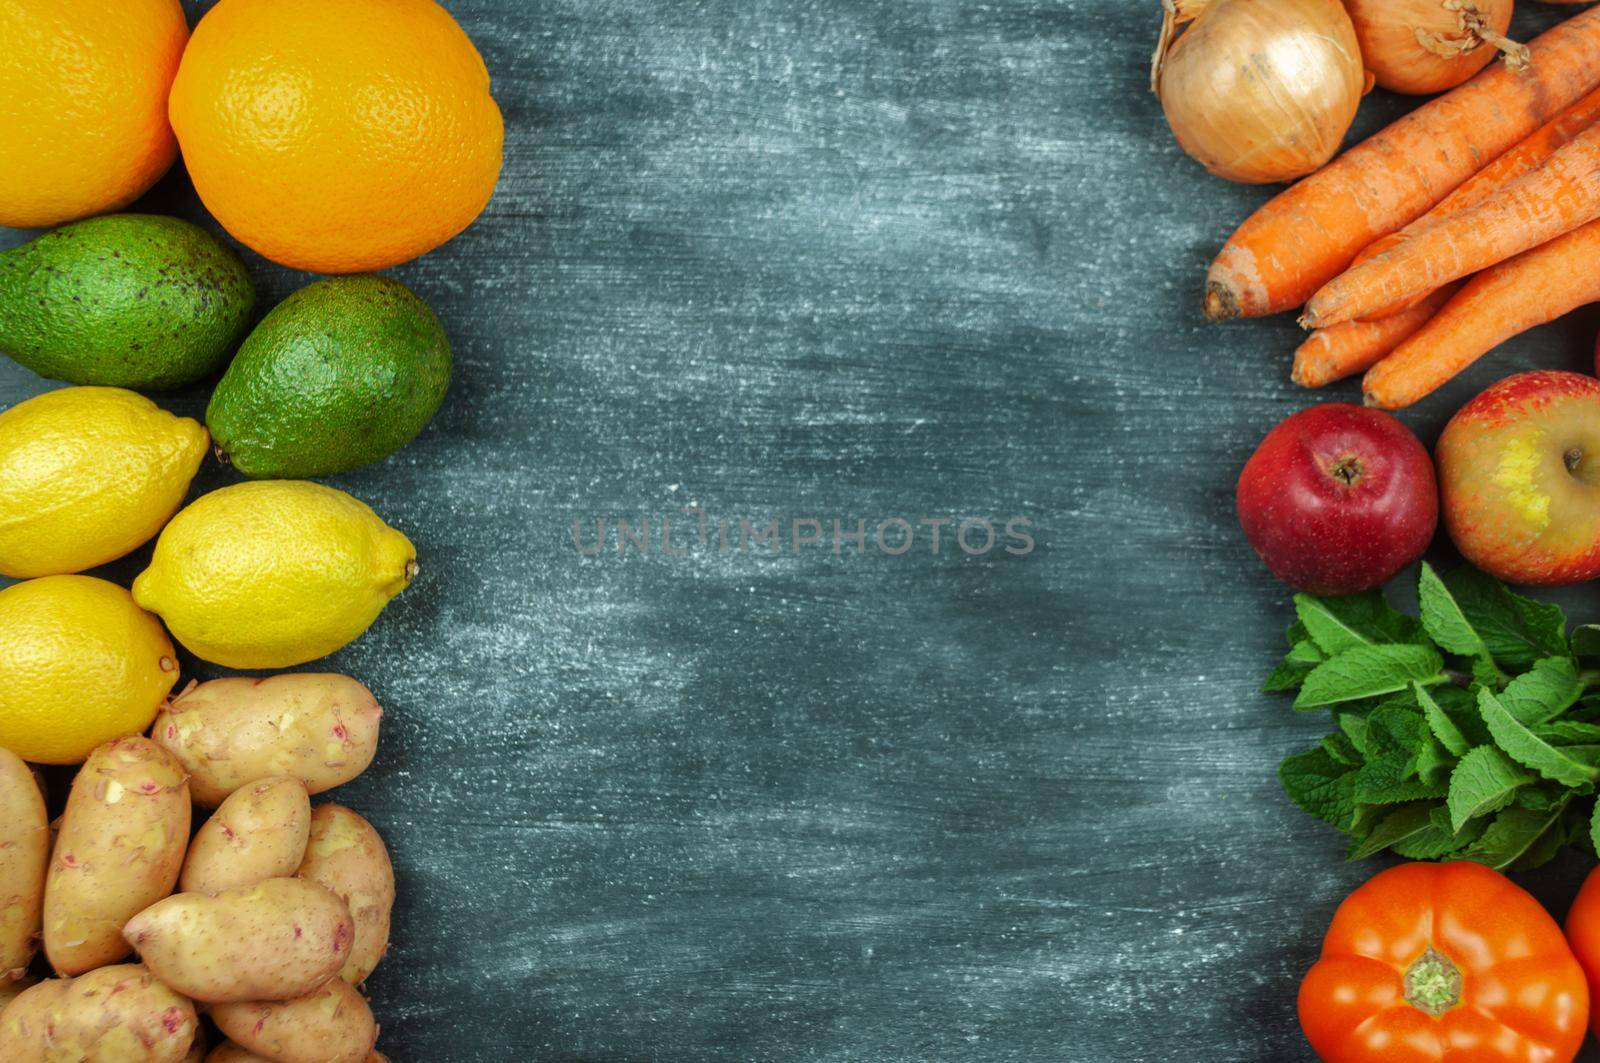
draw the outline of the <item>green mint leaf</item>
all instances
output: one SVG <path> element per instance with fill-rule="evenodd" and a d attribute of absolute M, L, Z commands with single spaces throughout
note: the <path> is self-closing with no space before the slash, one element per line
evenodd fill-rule
<path fill-rule="evenodd" d="M 1538 737 L 1509 711 L 1491 690 L 1482 687 L 1478 693 L 1479 710 L 1497 745 L 1514 760 L 1550 779 L 1569 787 L 1576 787 L 1592 783 L 1600 775 L 1600 771 Z"/>
<path fill-rule="evenodd" d="M 1600 744 L 1572 744 L 1560 746 L 1561 752 L 1583 764 L 1593 767 L 1600 768 Z"/>
<path fill-rule="evenodd" d="M 1297 615 L 1307 634 L 1326 655 L 1333 656 L 1353 648 L 1385 644 L 1418 642 L 1424 637 L 1418 622 L 1392 609 L 1378 588 L 1359 595 L 1336 598 L 1318 598 L 1298 593 L 1294 599 Z"/>
<path fill-rule="evenodd" d="M 1432 737 L 1421 711 L 1405 701 L 1392 699 L 1377 706 L 1368 713 L 1366 720 L 1366 742 L 1364 754 L 1368 759 L 1388 757 L 1397 757 L 1409 761 L 1413 758 L 1423 743 Z"/>
<path fill-rule="evenodd" d="M 1460 831 L 1452 831 L 1448 810 L 1435 802 L 1431 812 L 1432 830 L 1419 833 L 1394 844 L 1392 848 L 1398 855 L 1415 860 L 1432 860 L 1447 857 L 1476 841 L 1488 826 L 1488 819 L 1477 819 Z"/>
<path fill-rule="evenodd" d="M 1278 776 L 1290 798 L 1304 811 L 1344 831 L 1349 831 L 1354 823 L 1356 810 L 1353 795 L 1355 772 L 1334 760 L 1321 747 L 1288 757 L 1279 765 Z"/>
<path fill-rule="evenodd" d="M 1430 781 L 1416 776 L 1419 749 L 1434 739 L 1420 713 L 1397 706 L 1379 706 L 1366 721 L 1366 763 L 1355 772 L 1355 784 L 1352 794 L 1359 803 L 1371 805 L 1396 805 L 1406 801 L 1445 796 L 1449 776 L 1438 773 Z"/>
<path fill-rule="evenodd" d="M 1413 682 L 1429 685 L 1445 682 L 1443 659 L 1433 647 L 1411 644 L 1364 646 L 1346 650 L 1318 666 L 1306 677 L 1294 702 L 1294 708 L 1301 710 L 1329 706 L 1408 690 Z"/>
<path fill-rule="evenodd" d="M 1574 705 L 1585 689 L 1571 658 L 1552 657 L 1536 661 L 1532 670 L 1513 679 L 1498 696 L 1505 708 L 1520 722 L 1529 726 L 1546 722 L 1561 714 Z"/>
<path fill-rule="evenodd" d="M 1595 808 L 1590 817 L 1590 840 L 1597 852 L 1600 852 L 1600 802 L 1597 802 Z"/>
<path fill-rule="evenodd" d="M 1515 594 L 1494 578 L 1474 568 L 1462 567 L 1444 578 L 1444 582 L 1463 615 L 1482 640 L 1497 663 L 1504 668 L 1516 671 L 1527 668 L 1540 658 L 1567 654 L 1565 618 L 1559 606 L 1534 601 Z"/>
<path fill-rule="evenodd" d="M 1600 657 L 1600 625 L 1590 624 L 1574 628 L 1570 634 L 1569 640 L 1572 653 L 1577 657 L 1582 658 Z"/>
<path fill-rule="evenodd" d="M 1452 830 L 1459 831 L 1468 821 L 1500 810 L 1510 804 L 1520 788 L 1534 781 L 1534 777 L 1494 747 L 1485 745 L 1471 750 L 1463 756 L 1451 775 L 1448 787 L 1447 804 Z"/>
<path fill-rule="evenodd" d="M 1600 724 L 1564 719 L 1532 727 L 1534 735 L 1551 744 L 1560 746 L 1591 745 L 1600 744 Z"/>
<path fill-rule="evenodd" d="M 1367 858 L 1392 846 L 1435 833 L 1436 829 L 1431 814 L 1434 804 L 1424 801 L 1402 806 L 1391 812 L 1380 821 L 1366 838 L 1353 840 L 1346 852 L 1346 859 L 1353 861 Z"/>
<path fill-rule="evenodd" d="M 1277 693 L 1297 689 L 1307 674 L 1326 657 L 1313 641 L 1308 639 L 1292 646 L 1290 652 L 1269 676 L 1262 689 L 1266 693 Z"/>
<path fill-rule="evenodd" d="M 1430 688 L 1429 693 L 1433 700 L 1467 740 L 1469 746 L 1492 744 L 1492 739 L 1477 707 L 1476 686 L 1470 689 L 1450 684 Z"/>
<path fill-rule="evenodd" d="M 1535 786 L 1530 786 L 1518 791 L 1514 802 L 1516 806 L 1536 811 L 1548 810 L 1570 799 L 1570 794 L 1567 789 L 1546 783 Z"/>
<path fill-rule="evenodd" d="M 1413 758 L 1410 771 L 1418 780 L 1431 788 L 1446 789 L 1458 759 L 1440 744 L 1430 733 L 1424 739 Z"/>
<path fill-rule="evenodd" d="M 1582 833 L 1581 829 L 1575 830 L 1572 816 L 1566 812 L 1564 804 L 1557 812 L 1557 821 L 1536 839 L 1512 866 L 1512 870 L 1525 871 L 1544 865 L 1554 858 L 1564 846 L 1575 840 L 1575 835 Z"/>
<path fill-rule="evenodd" d="M 1465 614 L 1444 582 L 1427 562 L 1423 562 L 1420 573 L 1418 595 L 1422 623 L 1428 634 L 1437 645 L 1446 651 L 1486 663 L 1491 676 L 1498 678 L 1499 673 L 1488 647 Z"/>
<path fill-rule="evenodd" d="M 1430 728 L 1436 739 L 1453 755 L 1462 756 L 1471 748 L 1471 744 L 1454 721 L 1443 710 L 1424 686 L 1413 684 L 1415 695 Z"/>
<path fill-rule="evenodd" d="M 1506 679 L 1505 675 L 1494 662 L 1492 658 L 1475 657 L 1471 661 L 1471 679 L 1475 684 L 1498 689 L 1503 685 Z"/>
<path fill-rule="evenodd" d="M 1339 763 L 1352 768 L 1359 767 L 1363 761 L 1361 753 L 1343 732 L 1334 732 L 1324 737 L 1321 742 L 1321 747 L 1333 759 Z"/>
<path fill-rule="evenodd" d="M 1334 714 L 1336 723 L 1341 733 L 1346 736 L 1357 751 L 1365 757 L 1368 747 L 1368 723 L 1366 715 L 1356 712 L 1335 710 Z"/>
<path fill-rule="evenodd" d="M 1505 870 L 1517 864 L 1532 851 L 1549 830 L 1556 828 L 1565 809 L 1565 800 L 1548 810 L 1536 811 L 1515 807 L 1500 811 L 1481 836 L 1460 854 L 1463 858 L 1484 864 L 1497 870 Z"/>

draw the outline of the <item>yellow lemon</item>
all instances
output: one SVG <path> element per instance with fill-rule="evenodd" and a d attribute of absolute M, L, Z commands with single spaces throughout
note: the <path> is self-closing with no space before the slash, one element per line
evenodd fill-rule
<path fill-rule="evenodd" d="M 201 497 L 178 514 L 160 536 L 149 568 L 134 581 L 133 596 L 140 605 L 161 615 L 178 641 L 204 660 L 239 669 L 284 668 L 323 657 L 354 640 L 370 626 L 390 599 L 404 589 L 417 573 L 416 550 L 404 535 L 386 525 L 364 503 L 341 491 L 308 481 L 260 481 L 231 486 Z"/>
<path fill-rule="evenodd" d="M 197 421 L 172 415 L 136 393 L 116 388 L 76 387 L 47 392 L 0 413 L 0 574 L 20 578 L 80 572 L 123 556 L 152 538 L 178 509 L 205 454 L 210 436 Z"/>
<path fill-rule="evenodd" d="M 0 745 L 26 760 L 45 764 L 77 764 L 101 743 L 145 731 L 179 676 L 175 652 L 158 619 L 138 608 L 127 590 L 103 580 L 85 576 L 61 575 L 22 582 L 0 590 Z"/>

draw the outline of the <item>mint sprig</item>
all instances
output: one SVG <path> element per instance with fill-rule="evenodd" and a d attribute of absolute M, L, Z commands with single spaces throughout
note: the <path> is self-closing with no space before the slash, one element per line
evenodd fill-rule
<path fill-rule="evenodd" d="M 1347 856 L 1355 860 L 1387 850 L 1411 859 L 1471 859 L 1496 868 L 1527 868 L 1548 861 L 1565 845 L 1600 845 L 1600 668 L 1600 626 L 1577 627 L 1569 638 L 1561 608 L 1520 596 L 1484 573 L 1466 567 L 1443 577 L 1424 563 L 1419 578 L 1417 619 L 1399 612 L 1377 591 L 1342 599 L 1295 596 L 1296 622 L 1287 633 L 1289 652 L 1267 680 L 1265 690 L 1293 694 L 1296 711 L 1330 710 L 1334 729 L 1316 748 L 1287 758 L 1278 770 L 1283 786 L 1298 806 L 1350 836 Z"/>

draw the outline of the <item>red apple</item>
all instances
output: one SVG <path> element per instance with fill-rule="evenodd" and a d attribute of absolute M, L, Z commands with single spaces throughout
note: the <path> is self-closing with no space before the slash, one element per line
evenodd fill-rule
<path fill-rule="evenodd" d="M 1490 387 L 1458 411 L 1441 436 L 1436 451 L 1447 531 L 1461 553 L 1475 565 L 1505 581 L 1533 585 L 1566 585 L 1600 577 L 1600 380 L 1571 372 L 1539 371 L 1514 375 Z"/>
<path fill-rule="evenodd" d="M 1348 404 L 1324 404 L 1293 414 L 1269 433 L 1244 468 L 1237 487 L 1238 512 L 1245 535 L 1270 570 L 1292 587 L 1321 596 L 1351 595 L 1384 583 L 1427 550 L 1438 522 L 1438 495 L 1432 461 L 1416 437 L 1391 414 Z"/>

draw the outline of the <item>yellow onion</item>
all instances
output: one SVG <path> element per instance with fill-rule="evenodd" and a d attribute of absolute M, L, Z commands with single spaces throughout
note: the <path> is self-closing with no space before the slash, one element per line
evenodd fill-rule
<path fill-rule="evenodd" d="M 1344 0 L 1358 39 L 1364 63 L 1380 87 L 1404 94 L 1431 94 L 1454 88 L 1480 71 L 1499 52 L 1505 52 L 1507 63 L 1520 70 L 1528 64 L 1528 49 L 1504 37 L 1513 15 L 1514 0 Z"/>
<path fill-rule="evenodd" d="M 1165 17 L 1152 71 L 1152 83 L 1180 147 L 1217 176 L 1244 183 L 1286 182 L 1316 170 L 1338 151 L 1368 85 L 1353 25 L 1340 0 L 1162 0 Z"/>

